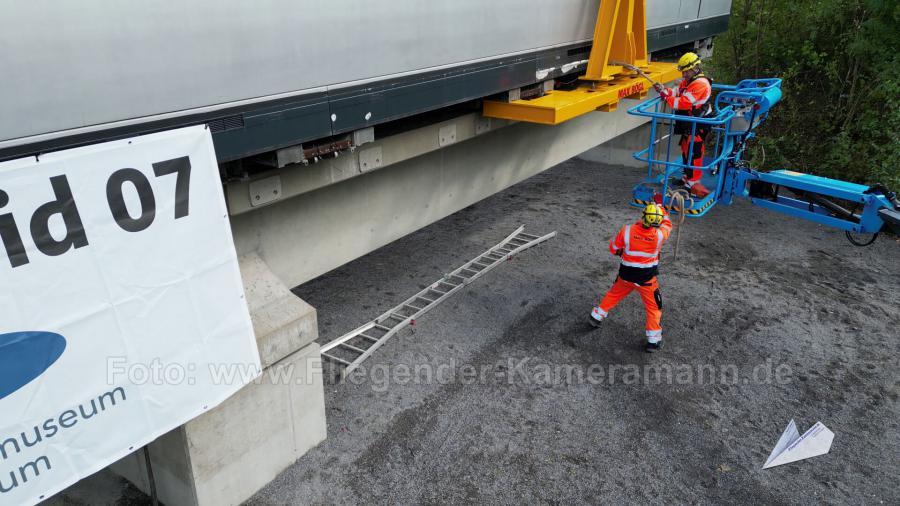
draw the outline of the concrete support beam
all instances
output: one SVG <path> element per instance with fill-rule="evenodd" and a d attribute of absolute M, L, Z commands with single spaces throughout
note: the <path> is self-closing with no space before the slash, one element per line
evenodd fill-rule
<path fill-rule="evenodd" d="M 391 166 L 444 148 L 507 126 L 514 123 L 506 120 L 489 118 L 473 113 L 367 143 L 352 153 L 345 153 L 336 158 L 328 158 L 306 166 L 295 164 L 261 173 L 246 181 L 231 181 L 226 184 L 225 191 L 229 212 L 232 216 L 254 211 L 264 206 L 281 201 L 374 171 L 383 170 Z"/>
<path fill-rule="evenodd" d="M 239 254 L 257 253 L 280 279 L 291 287 L 303 283 L 553 166 L 633 129 L 644 122 L 643 118 L 628 115 L 624 109 L 638 102 L 626 100 L 617 112 L 588 114 L 557 126 L 518 123 L 485 132 L 434 150 L 426 149 L 441 141 L 435 136 L 409 137 L 403 149 L 420 155 L 392 165 L 315 189 L 232 218 L 232 227 Z M 384 160 L 395 155 L 383 150 Z M 446 133 L 450 124 L 440 127 Z"/>
<path fill-rule="evenodd" d="M 647 148 L 649 142 L 650 130 L 649 124 L 645 124 L 626 133 L 614 138 L 577 156 L 584 160 L 611 165 L 620 165 L 630 167 L 641 167 L 646 168 L 648 164 L 634 160 L 633 153 Z"/>
<path fill-rule="evenodd" d="M 151 460 L 161 501 L 168 505 L 207 506 L 224 506 L 241 504 L 326 437 L 325 407 L 319 347 L 314 341 L 318 336 L 315 310 L 290 292 L 272 273 L 257 255 L 251 254 L 240 257 L 241 272 L 264 369 L 262 377 L 244 388 L 219 406 L 160 438 L 150 445 Z M 111 469 L 149 494 L 149 488 L 143 454 L 139 451 L 113 465 Z"/>

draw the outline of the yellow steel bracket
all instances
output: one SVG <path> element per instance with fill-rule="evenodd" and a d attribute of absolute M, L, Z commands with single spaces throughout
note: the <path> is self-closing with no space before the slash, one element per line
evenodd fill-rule
<path fill-rule="evenodd" d="M 585 75 L 579 77 L 583 84 L 571 90 L 553 90 L 535 99 L 510 101 L 484 100 L 483 116 L 512 120 L 554 125 L 593 111 L 615 111 L 621 99 L 644 99 L 653 83 L 642 76 L 633 74 L 619 63 L 639 67 L 653 81 L 664 83 L 673 81 L 681 76 L 674 63 L 649 62 L 647 50 L 646 19 L 646 0 L 601 0 L 592 48 Z"/>
<path fill-rule="evenodd" d="M 601 0 L 600 7 L 594 33 L 593 44 L 586 73 L 581 79 L 591 81 L 608 81 L 625 70 L 621 65 L 609 65 L 611 61 L 622 62 L 638 67 L 646 67 L 648 63 L 646 21 L 646 7 L 645 0 Z"/>
<path fill-rule="evenodd" d="M 512 101 L 484 100 L 483 115 L 489 117 L 551 125 L 556 125 L 579 116 L 595 111 L 611 112 L 617 109 L 619 101 L 626 99 L 633 99 L 637 100 L 645 98 L 653 84 L 641 75 L 619 75 L 606 82 L 584 84 L 572 90 L 553 90 L 538 98 Z M 651 62 L 644 69 L 644 73 L 655 81 L 664 83 L 673 81 L 682 75 L 674 64 Z"/>

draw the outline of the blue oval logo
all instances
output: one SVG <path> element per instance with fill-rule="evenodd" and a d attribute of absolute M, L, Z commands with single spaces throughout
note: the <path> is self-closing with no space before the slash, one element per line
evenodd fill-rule
<path fill-rule="evenodd" d="M 41 375 L 60 358 L 66 347 L 66 341 L 64 337 L 56 333 L 36 331 L 0 334 L 0 400 L 20 389 Z"/>

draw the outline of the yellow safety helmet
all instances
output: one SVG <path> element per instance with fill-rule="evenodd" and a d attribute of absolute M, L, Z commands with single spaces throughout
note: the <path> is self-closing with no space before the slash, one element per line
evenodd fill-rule
<path fill-rule="evenodd" d="M 679 71 L 684 71 L 695 68 L 701 64 L 701 59 L 697 54 L 692 52 L 688 52 L 681 56 L 677 63 L 677 67 Z"/>
<path fill-rule="evenodd" d="M 659 227 L 664 219 L 664 210 L 659 204 L 649 204 L 644 209 L 642 216 L 642 222 L 643 226 L 648 228 L 653 227 Z"/>

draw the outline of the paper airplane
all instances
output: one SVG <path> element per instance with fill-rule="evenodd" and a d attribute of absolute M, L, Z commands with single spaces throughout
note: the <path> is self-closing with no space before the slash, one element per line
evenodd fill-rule
<path fill-rule="evenodd" d="M 829 452 L 835 434 L 819 421 L 801 436 L 795 422 L 791 420 L 775 446 L 763 467 L 765 469 L 825 454 Z"/>

